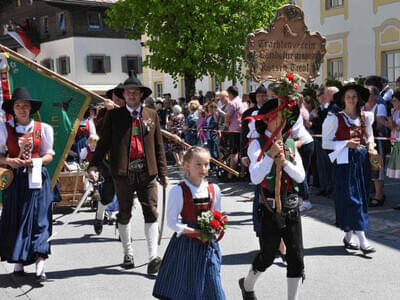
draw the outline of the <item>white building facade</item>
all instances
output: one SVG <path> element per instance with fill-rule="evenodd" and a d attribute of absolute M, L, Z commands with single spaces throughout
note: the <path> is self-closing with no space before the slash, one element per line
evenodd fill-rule
<path fill-rule="evenodd" d="M 296 2 L 304 10 L 306 24 L 310 31 L 319 31 L 327 40 L 326 46 L 327 52 L 321 70 L 321 77 L 316 81 L 321 82 L 330 76 L 344 81 L 358 76 L 378 75 L 387 77 L 391 83 L 395 82 L 396 78 L 400 76 L 400 21 L 399 17 L 400 7 L 400 0 L 301 0 Z"/>

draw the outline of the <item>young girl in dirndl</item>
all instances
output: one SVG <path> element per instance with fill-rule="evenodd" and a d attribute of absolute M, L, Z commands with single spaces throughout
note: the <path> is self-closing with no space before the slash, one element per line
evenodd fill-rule
<path fill-rule="evenodd" d="M 175 231 L 171 239 L 167 249 L 153 289 L 153 296 L 159 299 L 180 300 L 224 300 L 225 296 L 220 279 L 221 253 L 218 245 L 214 240 L 210 242 L 203 242 L 199 237 L 199 227 L 197 223 L 197 218 L 204 210 L 221 210 L 221 193 L 217 185 L 208 183 L 205 179 L 209 169 L 210 154 L 207 149 L 195 146 L 188 149 L 183 158 L 183 165 L 186 175 L 184 180 L 170 190 L 167 207 L 167 225 Z"/>
<path fill-rule="evenodd" d="M 400 92 L 398 89 L 393 95 L 391 102 L 392 102 L 394 110 L 391 118 L 388 122 L 388 126 L 391 130 L 391 137 L 396 139 L 393 147 L 387 169 L 387 176 L 391 178 L 395 178 L 400 179 Z M 395 209 L 400 210 L 400 203 L 393 207 Z"/>

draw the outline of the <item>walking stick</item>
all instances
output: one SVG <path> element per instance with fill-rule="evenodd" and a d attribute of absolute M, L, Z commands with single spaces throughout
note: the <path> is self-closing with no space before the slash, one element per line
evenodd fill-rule
<path fill-rule="evenodd" d="M 166 205 L 166 187 L 163 186 L 163 190 L 162 192 L 163 196 L 162 205 L 163 206 L 162 209 L 161 223 L 159 228 L 159 232 L 158 245 L 162 244 L 161 243 L 162 235 L 165 221 Z"/>
<path fill-rule="evenodd" d="M 282 209 L 281 197 L 280 199 L 281 184 L 282 170 L 281 166 L 276 166 L 275 164 L 275 195 L 276 213 L 280 213 Z M 276 120 L 277 124 L 281 124 L 282 120 L 282 111 L 278 111 L 277 119 Z M 277 135 L 277 140 L 283 139 L 282 138 L 282 130 L 280 130 Z M 282 102 L 282 100 L 279 96 L 278 101 L 278 107 Z"/>

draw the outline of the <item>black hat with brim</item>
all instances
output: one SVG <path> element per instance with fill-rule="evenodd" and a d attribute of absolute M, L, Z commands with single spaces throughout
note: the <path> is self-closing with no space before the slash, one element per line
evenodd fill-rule
<path fill-rule="evenodd" d="M 291 109 L 286 117 L 286 123 L 282 131 L 282 135 L 289 131 L 291 127 L 295 124 L 300 114 L 300 110 L 298 105 L 294 105 Z M 274 98 L 269 100 L 262 106 L 258 112 L 258 115 L 263 115 L 268 113 L 272 111 L 278 107 L 279 103 L 279 102 L 278 98 Z M 264 130 L 265 132 L 265 124 L 263 120 L 258 120 L 257 122 L 256 120 L 256 125 L 257 131 L 262 135 Z"/>
<path fill-rule="evenodd" d="M 343 98 L 347 90 L 355 90 L 357 93 L 359 98 L 360 104 L 361 105 L 365 104 L 368 100 L 370 93 L 368 89 L 363 87 L 363 86 L 356 84 L 352 83 L 344 86 L 336 93 L 334 95 L 334 102 L 340 107 L 344 107 L 344 105 Z"/>
<path fill-rule="evenodd" d="M 126 80 L 122 86 L 122 88 L 126 89 L 133 88 L 139 88 L 143 94 L 142 98 L 141 98 L 142 100 L 146 98 L 151 95 L 152 91 L 150 88 L 144 86 L 136 76 L 131 76 Z"/>
<path fill-rule="evenodd" d="M 256 98 L 256 94 L 266 94 L 267 92 L 267 90 L 263 84 L 259 86 L 256 90 L 256 91 L 249 94 L 249 97 L 252 103 L 257 104 Z"/>
<path fill-rule="evenodd" d="M 108 99 L 112 99 L 112 95 L 114 94 L 119 98 L 124 99 L 123 94 L 124 88 L 122 82 L 115 87 L 116 88 L 111 89 L 106 92 L 106 96 Z"/>
<path fill-rule="evenodd" d="M 36 99 L 32 99 L 27 89 L 25 88 L 16 88 L 13 93 L 11 98 L 12 99 L 3 101 L 2 108 L 5 112 L 9 114 L 14 115 L 13 107 L 16 100 L 22 100 L 29 101 L 31 105 L 31 109 L 30 114 L 32 115 L 40 109 L 42 103 L 41 101 Z"/>

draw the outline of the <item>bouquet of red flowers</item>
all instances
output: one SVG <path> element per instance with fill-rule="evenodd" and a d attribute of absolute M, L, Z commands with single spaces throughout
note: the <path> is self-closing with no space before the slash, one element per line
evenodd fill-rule
<path fill-rule="evenodd" d="M 228 218 L 225 213 L 221 213 L 221 212 L 217 210 L 212 210 L 214 211 L 208 210 L 210 211 L 202 212 L 198 218 L 198 222 L 200 226 L 200 237 L 202 241 L 211 241 L 218 236 L 217 241 L 221 239 L 225 231 Z"/>

